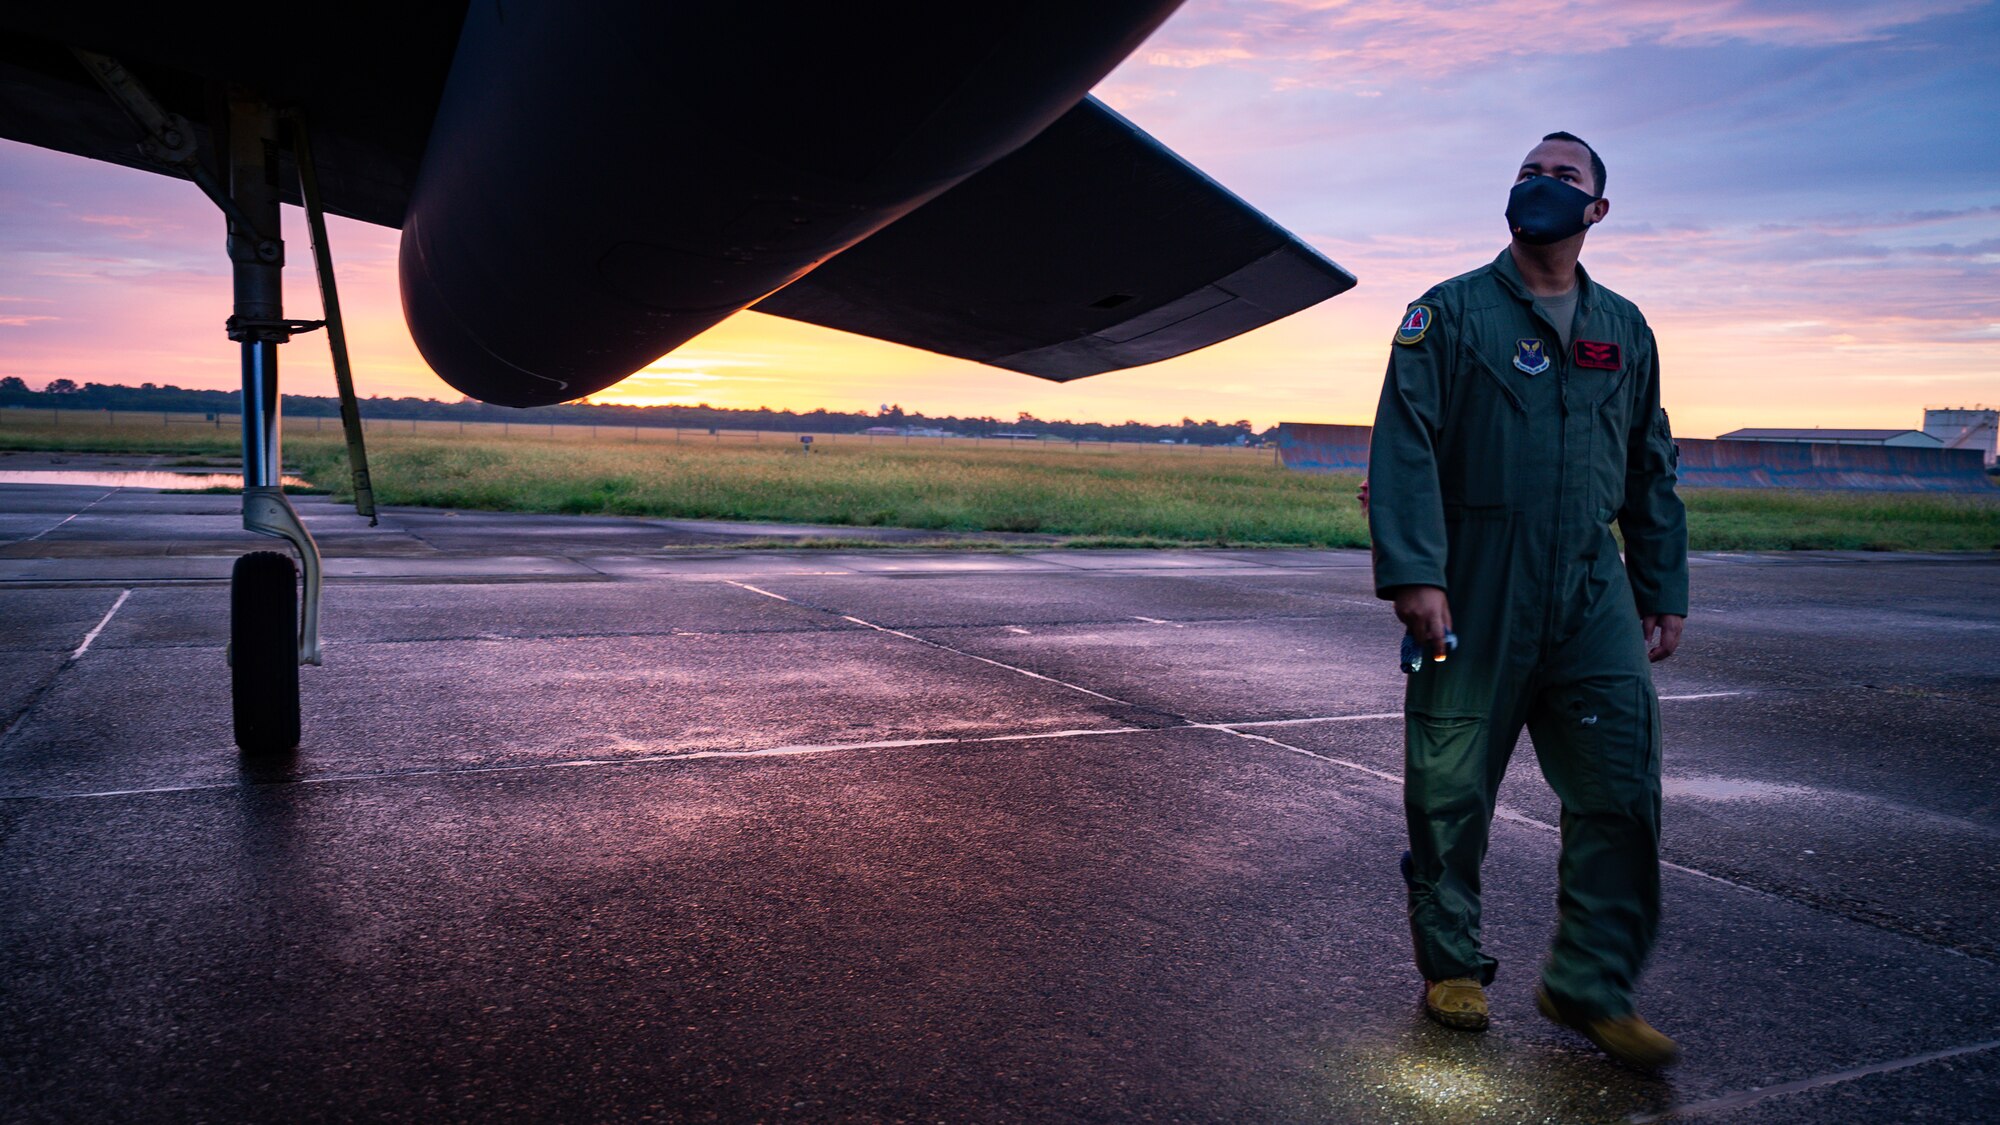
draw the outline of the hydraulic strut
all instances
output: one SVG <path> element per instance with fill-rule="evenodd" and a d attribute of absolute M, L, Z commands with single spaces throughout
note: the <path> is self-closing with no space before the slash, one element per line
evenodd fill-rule
<path fill-rule="evenodd" d="M 357 513 L 369 517 L 371 527 L 379 524 L 367 463 L 366 452 L 329 243 L 309 134 L 303 114 L 295 110 L 287 114 L 306 215 L 332 359 L 352 477 Z"/>
<path fill-rule="evenodd" d="M 317 635 L 323 575 L 318 547 L 282 491 L 282 420 L 277 347 L 307 323 L 287 320 L 282 309 L 283 242 L 280 236 L 278 171 L 278 112 L 261 99 L 238 89 L 229 98 L 228 162 L 230 195 L 238 206 L 229 223 L 228 254 L 233 266 L 234 310 L 226 325 L 229 337 L 239 343 L 242 352 L 244 501 L 242 522 L 247 530 L 288 540 L 300 555 L 304 592 L 298 632 L 298 662 L 317 665 L 323 662 Z"/>

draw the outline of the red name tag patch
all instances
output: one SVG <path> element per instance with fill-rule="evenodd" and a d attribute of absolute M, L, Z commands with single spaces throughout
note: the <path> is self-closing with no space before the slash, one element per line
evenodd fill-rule
<path fill-rule="evenodd" d="M 1615 343 L 1580 340 L 1574 342 L 1573 356 L 1577 367 L 1617 372 L 1621 366 L 1620 346 Z"/>

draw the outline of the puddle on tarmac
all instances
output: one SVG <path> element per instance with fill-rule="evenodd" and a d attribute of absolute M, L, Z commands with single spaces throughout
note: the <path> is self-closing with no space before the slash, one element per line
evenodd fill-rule
<path fill-rule="evenodd" d="M 0 470 L 0 484 L 35 484 L 119 488 L 196 490 L 220 487 L 238 489 L 242 487 L 241 474 L 203 472 L 99 470 Z M 298 477 L 284 476 L 281 483 L 289 487 L 309 487 L 309 483 Z"/>
<path fill-rule="evenodd" d="M 1971 833 L 1986 837 L 2000 837 L 2000 830 L 1981 820 L 1966 818 L 1863 793 L 1709 775 L 1688 775 L 1663 777 L 1664 794 L 1668 799 L 1755 804 L 1769 804 L 1810 799 L 1815 816 L 1834 807 L 1844 807 L 1868 815 L 1893 815 L 1901 825 L 1921 821 L 1935 828 L 1957 833 Z"/>
<path fill-rule="evenodd" d="M 1705 775 L 1677 776 L 1668 775 L 1662 779 L 1666 797 L 1718 801 L 1776 801 L 1817 795 L 1818 791 L 1810 787 L 1755 781 L 1744 779 Z"/>

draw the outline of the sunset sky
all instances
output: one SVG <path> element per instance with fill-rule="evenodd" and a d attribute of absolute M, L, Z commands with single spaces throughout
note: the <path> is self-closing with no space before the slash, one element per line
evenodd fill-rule
<path fill-rule="evenodd" d="M 738 315 L 599 399 L 852 410 L 893 402 L 917 412 L 1093 419 L 1368 422 L 1399 313 L 1431 283 L 1487 262 L 1506 242 L 1502 211 L 1516 164 L 1542 133 L 1564 128 L 1591 140 L 1608 163 L 1611 212 L 1584 249 L 1592 275 L 1638 302 L 1657 330 L 1677 432 L 1702 437 L 1746 425 L 1919 426 L 1922 406 L 2000 401 L 2000 6 L 1962 0 L 1669 0 L 1373 3 L 1332 0 L 1191 0 L 1097 90 L 1101 98 L 1360 277 L 1358 289 L 1268 328 L 1178 360 L 1062 385 L 755 314 Z M 236 352 L 221 332 L 230 297 L 221 218 L 190 184 L 0 141 L 0 375 L 225 388 L 236 384 Z M 331 234 L 362 394 L 460 397 L 427 370 L 404 329 L 396 287 L 396 231 L 334 219 Z M 318 303 L 301 214 L 287 208 L 289 314 L 315 317 Z M 284 348 L 286 390 L 332 393 L 324 341 L 314 334 Z"/>

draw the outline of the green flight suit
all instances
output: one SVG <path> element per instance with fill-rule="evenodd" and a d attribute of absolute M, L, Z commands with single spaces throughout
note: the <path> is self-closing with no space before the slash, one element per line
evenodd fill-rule
<path fill-rule="evenodd" d="M 1504 249 L 1492 264 L 1444 282 L 1413 304 L 1396 334 L 1373 433 L 1369 472 L 1374 573 L 1378 597 L 1415 583 L 1445 589 L 1459 646 L 1444 665 L 1428 661 L 1407 684 L 1405 800 L 1411 843 L 1407 875 L 1417 964 L 1427 981 L 1467 976 L 1490 984 L 1498 965 L 1479 944 L 1480 871 L 1499 784 L 1524 724 L 1562 809 L 1558 932 L 1542 979 L 1555 998 L 1583 1014 L 1616 1017 L 1632 1010 L 1632 989 L 1655 938 L 1659 912 L 1660 726 L 1639 614 L 1687 614 L 1685 511 L 1674 490 L 1677 456 L 1661 401 L 1655 337 L 1637 307 L 1578 272 L 1580 289 L 1569 352 Z M 1609 525 L 1615 519 L 1625 538 L 1624 561 Z"/>

